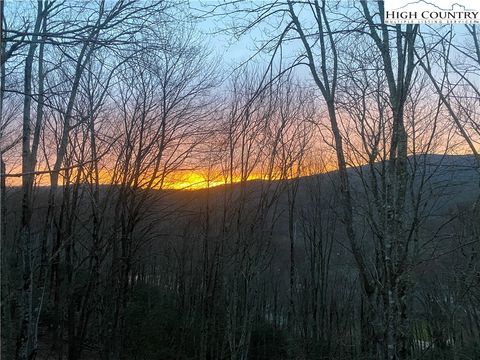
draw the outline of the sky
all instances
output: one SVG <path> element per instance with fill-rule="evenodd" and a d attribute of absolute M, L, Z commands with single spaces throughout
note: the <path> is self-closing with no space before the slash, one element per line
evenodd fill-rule
<path fill-rule="evenodd" d="M 202 37 L 204 45 L 212 50 L 212 56 L 220 58 L 220 65 L 226 70 L 227 76 L 229 71 L 234 69 L 255 55 L 254 61 L 259 68 L 266 67 L 271 55 L 266 53 L 255 54 L 258 48 L 268 36 L 266 31 L 271 30 L 278 33 L 279 29 L 272 28 L 271 24 L 257 26 L 238 39 L 234 38 L 232 35 L 222 31 L 230 25 L 220 17 L 207 17 L 203 16 L 198 18 L 197 27 L 198 31 L 202 33 Z M 206 11 L 210 10 L 212 5 L 217 1 L 204 1 L 192 0 L 190 3 L 190 11 L 196 15 L 200 15 Z M 298 40 L 294 43 L 290 42 L 285 46 L 284 51 L 287 56 L 296 56 L 301 50 Z M 297 76 L 312 82 L 308 68 L 304 66 L 297 69 Z M 32 2 L 12 0 L 8 3 L 12 6 L 17 3 L 21 3 L 23 7 Z M 463 26 L 457 26 L 458 33 L 457 36 L 462 36 Z M 351 0 L 344 0 L 340 2 L 344 7 L 351 2 Z M 186 181 L 195 182 L 202 180 L 194 176 L 194 178 Z M 433 26 L 433 28 L 438 28 L 438 26 Z M 10 10 L 15 9 L 11 6 Z M 262 3 L 258 1 L 254 3 Z"/>

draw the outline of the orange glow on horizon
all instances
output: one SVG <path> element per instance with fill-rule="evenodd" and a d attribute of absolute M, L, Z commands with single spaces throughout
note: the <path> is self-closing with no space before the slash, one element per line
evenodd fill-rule
<path fill-rule="evenodd" d="M 163 181 L 162 185 L 152 187 L 156 189 L 173 190 L 186 190 L 190 191 L 211 188 L 241 182 L 241 176 L 234 176 L 232 180 L 221 175 L 211 176 L 205 176 L 205 172 L 200 170 L 196 171 L 192 171 L 178 170 L 167 175 Z M 22 183 L 22 177 L 17 175 L 21 173 L 12 169 L 7 177 L 6 182 L 7 186 L 16 187 L 20 187 Z M 50 186 L 50 177 L 48 174 L 36 175 L 35 184 L 38 186 Z M 100 185 L 112 185 L 112 178 L 108 171 L 100 171 Z M 260 180 L 268 180 L 267 176 L 258 173 L 254 173 L 248 176 L 247 181 Z M 62 173 L 59 178 L 60 185 L 63 180 Z M 278 177 L 272 177 L 271 180 L 278 180 Z M 314 174 L 309 171 L 307 175 Z"/>
<path fill-rule="evenodd" d="M 225 185 L 240 183 L 243 179 L 238 175 L 233 175 L 233 179 L 231 179 L 220 172 L 212 173 L 200 168 L 197 170 L 178 170 L 170 172 L 161 182 L 159 177 L 152 187 L 155 189 L 190 191 L 212 188 Z M 331 172 L 337 170 L 337 164 L 331 159 L 329 163 L 319 164 L 311 159 L 308 160 L 302 170 L 300 176 L 301 177 L 311 176 Z M 7 186 L 17 187 L 22 185 L 21 167 L 17 166 L 7 170 L 7 177 L 6 182 Z M 113 179 L 112 174 L 106 169 L 102 169 L 99 174 L 100 180 L 100 184 L 108 186 L 116 183 Z M 50 186 L 50 174 L 44 173 L 35 177 L 35 184 L 38 186 Z M 247 181 L 262 180 L 268 181 L 269 177 L 260 171 L 258 172 L 253 172 L 247 177 Z M 275 175 L 271 176 L 270 180 L 277 180 L 296 177 L 296 173 L 290 176 L 282 177 Z M 146 177 L 141 180 L 139 188 L 147 188 L 147 184 L 151 178 Z M 472 155 L 468 151 L 464 151 L 451 154 L 449 155 Z M 60 186 L 63 181 L 63 173 L 61 173 L 59 179 Z M 48 172 L 45 168 L 36 171 Z M 75 179 L 75 175 L 71 174 L 71 180 Z M 355 167 L 364 164 L 356 164 Z"/>
<path fill-rule="evenodd" d="M 182 174 L 180 173 L 174 173 L 170 176 L 165 179 L 163 186 L 164 189 L 181 190 L 195 190 L 224 185 L 227 183 L 222 179 L 209 179 L 197 172 L 187 172 Z"/>
<path fill-rule="evenodd" d="M 240 176 L 234 176 L 233 180 L 227 179 L 220 175 L 208 177 L 199 172 L 191 171 L 179 171 L 174 173 L 173 173 L 165 179 L 164 183 L 162 188 L 170 190 L 196 190 L 216 187 L 231 184 L 239 183 L 242 181 Z M 262 180 L 268 180 L 267 176 L 260 174 L 254 173 L 248 176 L 247 181 Z M 279 180 L 275 177 L 272 177 L 271 180 Z"/>

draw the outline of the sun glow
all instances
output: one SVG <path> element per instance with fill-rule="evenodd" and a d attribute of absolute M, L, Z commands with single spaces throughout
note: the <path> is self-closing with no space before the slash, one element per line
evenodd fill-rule
<path fill-rule="evenodd" d="M 234 176 L 233 179 L 227 178 L 220 174 L 213 176 L 207 176 L 203 173 L 199 172 L 183 171 L 179 171 L 169 175 L 164 182 L 162 188 L 174 190 L 196 190 L 210 188 L 234 183 L 238 183 L 242 181 L 240 176 Z M 252 174 L 248 176 L 247 181 L 258 180 L 266 180 L 266 177 L 259 174 Z"/>
<path fill-rule="evenodd" d="M 206 177 L 199 173 L 193 172 L 184 173 L 180 172 L 181 173 L 175 173 L 165 179 L 163 186 L 163 188 L 167 189 L 180 190 L 194 190 L 217 186 L 224 185 L 226 182 L 222 179 L 210 179 Z"/>

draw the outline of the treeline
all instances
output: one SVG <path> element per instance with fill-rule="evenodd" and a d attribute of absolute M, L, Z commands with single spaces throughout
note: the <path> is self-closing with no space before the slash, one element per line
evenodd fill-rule
<path fill-rule="evenodd" d="M 476 25 L 449 27 L 384 24 L 382 3 L 359 2 L 343 8 L 325 1 L 223 2 L 193 10 L 180 2 L 123 0 L 90 2 L 40 1 L 33 3 L 0 3 L 2 23 L 1 72 L 1 118 L 2 358 L 9 359 L 386 359 L 474 359 L 480 355 L 479 226 L 479 160 L 480 122 L 478 114 L 480 62 L 479 33 Z M 212 21 L 226 34 L 258 38 L 259 58 L 269 57 L 263 65 L 250 61 L 232 70 L 213 53 L 198 26 L 199 21 Z M 202 191 L 171 190 L 176 181 L 183 183 L 201 176 Z"/>

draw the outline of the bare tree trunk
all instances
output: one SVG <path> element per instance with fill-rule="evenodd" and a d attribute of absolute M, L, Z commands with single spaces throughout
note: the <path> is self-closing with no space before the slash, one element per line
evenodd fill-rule
<path fill-rule="evenodd" d="M 25 63 L 24 78 L 23 130 L 22 139 L 22 171 L 24 175 L 22 177 L 22 210 L 20 239 L 22 248 L 23 266 L 22 307 L 23 312 L 18 346 L 17 349 L 19 359 L 24 360 L 31 359 L 34 355 L 36 350 L 34 340 L 37 332 L 36 321 L 34 314 L 32 274 L 32 249 L 30 227 L 30 222 L 32 210 L 31 197 L 33 182 L 33 174 L 30 174 L 32 160 L 31 155 L 30 141 L 31 133 L 31 120 L 32 82 L 32 73 L 34 57 L 37 45 L 38 35 L 41 27 L 43 8 L 43 1 L 37 1 L 37 15 L 34 30 Z"/>

